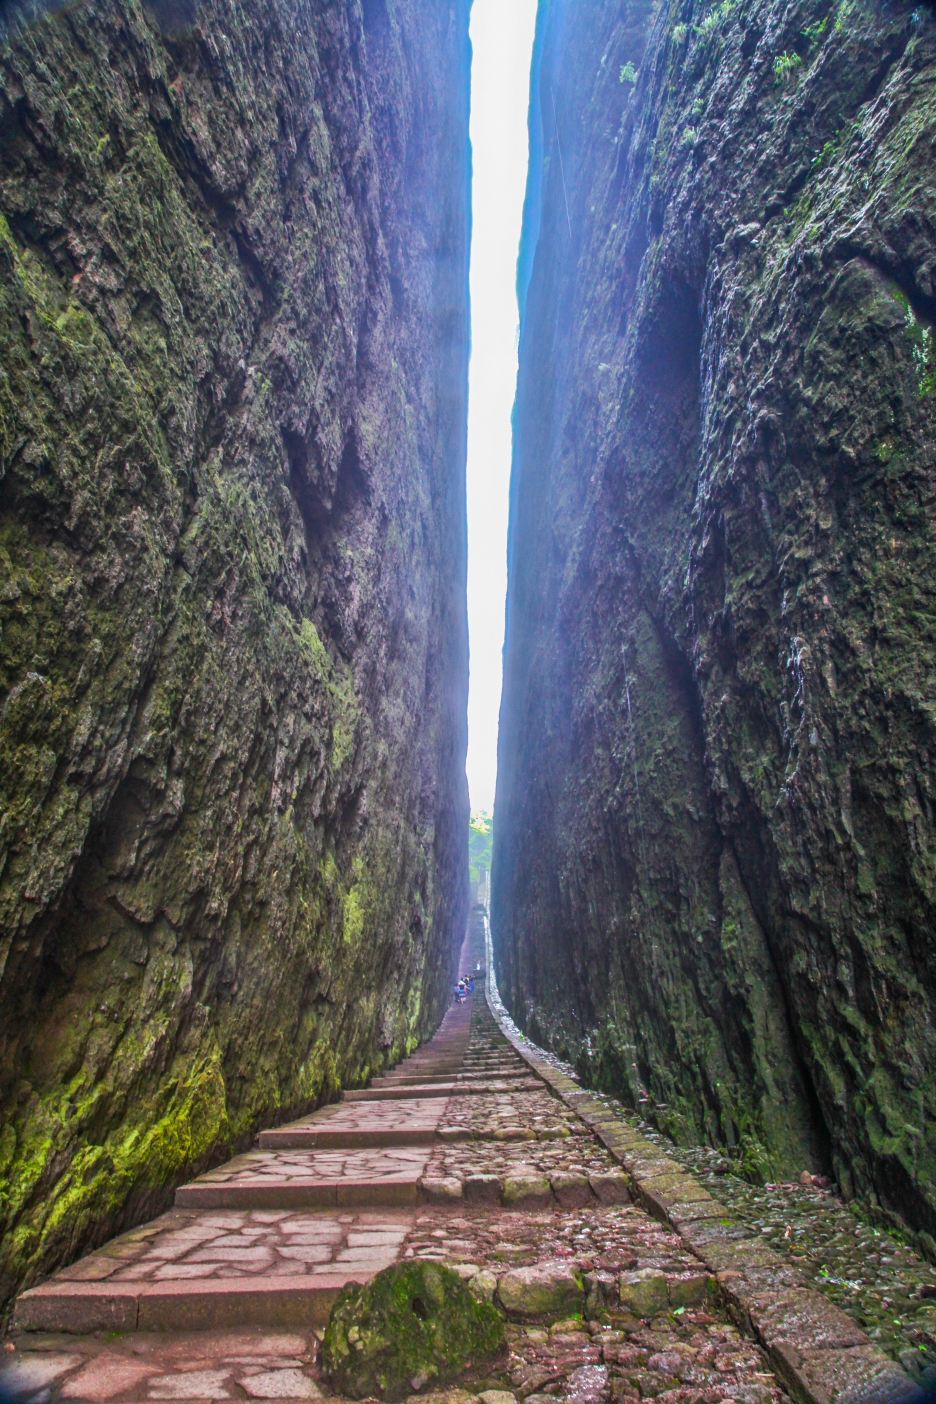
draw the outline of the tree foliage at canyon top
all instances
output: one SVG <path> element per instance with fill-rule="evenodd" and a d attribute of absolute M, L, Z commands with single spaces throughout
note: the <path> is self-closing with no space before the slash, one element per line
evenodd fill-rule
<path fill-rule="evenodd" d="M 470 817 L 468 845 L 469 853 L 469 881 L 474 884 L 479 881 L 482 872 L 490 873 L 493 844 L 493 823 L 492 816 L 484 810 L 472 812 Z"/>

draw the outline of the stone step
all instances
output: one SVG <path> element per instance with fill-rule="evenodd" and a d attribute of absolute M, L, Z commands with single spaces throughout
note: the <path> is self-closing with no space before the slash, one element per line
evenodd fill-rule
<path fill-rule="evenodd" d="M 543 1084 L 537 1079 L 532 1077 L 507 1081 L 458 1082 L 435 1084 L 400 1085 L 395 1087 L 376 1087 L 346 1090 L 343 1094 L 343 1100 L 347 1102 L 357 1101 L 402 1100 L 409 1098 L 446 1097 L 488 1093 L 499 1093 L 527 1091 L 540 1088 Z"/>
<path fill-rule="evenodd" d="M 308 1150 L 360 1149 L 431 1144 L 436 1130 L 446 1111 L 447 1101 L 439 1097 L 418 1100 L 334 1103 L 301 1120 L 259 1133 L 258 1144 L 261 1149 L 304 1148 Z"/>
<path fill-rule="evenodd" d="M 447 1098 L 453 1094 L 456 1085 L 453 1081 L 435 1084 L 416 1084 L 391 1087 L 373 1087 L 358 1089 L 346 1089 L 342 1094 L 343 1103 L 380 1101 L 387 1100 L 417 1100 L 427 1098 Z"/>
<path fill-rule="evenodd" d="M 17 1298 L 15 1324 L 22 1330 L 61 1331 L 202 1330 L 233 1326 L 323 1326 L 337 1293 L 349 1281 L 364 1281 L 396 1260 L 413 1222 L 413 1210 L 359 1211 L 337 1214 L 251 1210 L 200 1213 L 177 1208 L 140 1229 L 127 1233 Z"/>
<path fill-rule="evenodd" d="M 540 1143 L 564 1137 L 572 1154 L 569 1115 L 554 1126 L 534 1099 L 508 1095 L 545 1086 L 516 1061 L 467 1059 L 456 1079 L 441 1062 L 406 1063 L 373 1087 L 293 1123 L 261 1133 L 258 1148 L 180 1188 L 172 1213 L 123 1236 L 19 1299 L 16 1324 L 31 1330 L 103 1336 L 99 1368 L 77 1369 L 78 1355 L 62 1355 L 71 1376 L 47 1404 L 83 1399 L 98 1404 L 131 1399 L 109 1380 L 143 1380 L 131 1400 L 233 1398 L 316 1398 L 319 1386 L 304 1335 L 325 1324 L 337 1292 L 350 1281 L 361 1282 L 403 1257 L 456 1262 L 469 1274 L 481 1264 L 496 1281 L 500 1301 L 515 1315 L 541 1311 L 544 1291 L 551 1311 L 589 1309 L 571 1262 L 556 1259 L 554 1212 L 573 1211 L 590 1242 L 580 1268 L 623 1239 L 624 1261 L 652 1269 L 618 1281 L 616 1269 L 596 1278 L 595 1292 L 648 1317 L 665 1314 L 667 1330 L 688 1340 L 697 1326 L 680 1314 L 704 1304 L 711 1276 L 676 1239 L 666 1245 L 667 1270 L 658 1270 L 659 1233 L 646 1234 L 642 1210 L 630 1205 L 627 1178 L 591 1133 L 576 1137 L 574 1169 L 561 1149 Z M 559 1335 L 544 1373 L 541 1352 L 551 1336 L 527 1351 L 521 1375 L 523 1395 L 564 1380 L 563 1393 L 570 1398 L 586 1366 L 599 1378 L 604 1398 L 624 1377 L 599 1364 L 601 1344 L 582 1328 Z M 722 1360 L 704 1369 L 706 1396 L 754 1397 L 763 1398 L 763 1359 L 752 1355 L 743 1366 L 745 1379 L 723 1379 Z M 111 1340 L 126 1341 L 131 1332 L 144 1332 L 125 1359 L 110 1360 Z M 159 1335 L 176 1343 L 171 1365 L 156 1362 Z M 476 1125 L 480 1136 L 500 1137 L 499 1145 L 459 1146 Z M 283 1332 L 260 1341 L 231 1338 L 244 1328 Z M 489 1102 L 447 1100 L 476 1092 L 493 1094 Z M 210 1343 L 192 1353 L 193 1334 Z M 676 1192 L 665 1176 L 659 1195 Z M 575 1253 L 578 1236 L 563 1251 Z M 724 1212 L 710 1205 L 709 1219 Z M 523 1136 L 522 1148 L 506 1145 Z"/>
<path fill-rule="evenodd" d="M 490 1067 L 470 1067 L 469 1064 L 463 1063 L 460 1069 L 460 1077 L 529 1077 L 529 1069 L 518 1060 L 513 1063 L 496 1063 Z"/>
<path fill-rule="evenodd" d="M 273 1179 L 261 1184 L 249 1179 L 228 1181 L 222 1184 L 201 1184 L 198 1180 L 176 1190 L 175 1207 L 203 1210 L 218 1209 L 314 1209 L 405 1206 L 420 1203 L 419 1176 L 355 1179 L 351 1177 L 329 1179 L 313 1177 L 277 1181 Z"/>
<path fill-rule="evenodd" d="M 304 1276 L 167 1282 L 158 1284 L 111 1286 L 105 1283 L 47 1283 L 21 1294 L 16 1303 L 15 1324 L 19 1330 L 81 1333 L 95 1331 L 192 1331 L 244 1326 L 308 1328 L 326 1326 L 335 1297 L 348 1282 L 365 1282 L 386 1264 L 368 1270 L 358 1266 L 312 1279 Z"/>
<path fill-rule="evenodd" d="M 412 1062 L 420 1063 L 439 1060 L 446 1057 L 455 1058 L 463 1056 L 467 1050 L 467 1046 L 463 1037 L 456 1038 L 443 1038 L 428 1044 L 408 1058 L 401 1060 L 401 1064 Z"/>
<path fill-rule="evenodd" d="M 417 1147 L 391 1147 L 343 1150 L 261 1149 L 236 1158 L 177 1189 L 175 1197 L 176 1208 L 204 1211 L 215 1209 L 314 1209 L 393 1206 L 418 1203 L 418 1183 L 425 1171 L 429 1152 Z"/>
<path fill-rule="evenodd" d="M 336 1294 L 350 1281 L 363 1282 L 398 1258 L 416 1205 L 426 1198 L 420 1186 L 437 1128 L 460 1071 L 469 1041 L 471 1002 L 449 1008 L 435 1037 L 379 1081 L 381 1088 L 355 1093 L 290 1126 L 271 1128 L 259 1134 L 258 1148 L 178 1188 L 172 1213 L 114 1241 L 18 1297 L 15 1324 L 25 1331 L 200 1331 L 247 1326 L 309 1329 L 326 1324 Z"/>
<path fill-rule="evenodd" d="M 422 1085 L 430 1086 L 437 1084 L 452 1083 L 460 1074 L 460 1070 L 457 1066 L 449 1070 L 439 1073 L 392 1073 L 373 1078 L 369 1084 L 371 1088 L 395 1086 Z"/>
<path fill-rule="evenodd" d="M 518 1063 L 500 1064 L 488 1068 L 470 1066 L 462 1063 L 459 1074 L 464 1077 L 481 1077 L 492 1078 L 515 1077 L 523 1075 L 529 1075 L 528 1070 Z"/>
<path fill-rule="evenodd" d="M 486 1082 L 508 1080 L 530 1080 L 525 1068 L 519 1067 L 494 1074 L 482 1072 L 472 1072 L 466 1073 L 460 1069 L 445 1073 L 435 1074 L 407 1073 L 385 1075 L 373 1078 L 368 1085 L 370 1088 L 401 1087 L 416 1085 L 430 1086 L 455 1082 L 462 1083 Z"/>
<path fill-rule="evenodd" d="M 369 1127 L 330 1130 L 311 1125 L 303 1127 L 275 1129 L 262 1132 L 258 1138 L 260 1148 L 279 1149 L 295 1148 L 316 1149 L 356 1149 L 404 1146 L 431 1145 L 437 1138 L 436 1128 L 391 1128 Z"/>

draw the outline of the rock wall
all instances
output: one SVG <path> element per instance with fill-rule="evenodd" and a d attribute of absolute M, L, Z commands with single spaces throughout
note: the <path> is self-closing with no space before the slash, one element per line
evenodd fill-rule
<path fill-rule="evenodd" d="M 934 765 L 936 758 L 936 440 L 936 189 L 936 29 L 932 6 L 864 0 L 669 0 L 554 0 L 540 7 L 531 110 L 532 161 L 520 271 L 522 317 L 493 879 L 493 921 L 499 985 L 515 1019 L 679 1138 L 732 1145 L 752 1176 L 830 1168 L 846 1193 L 904 1218 L 936 1252 L 936 961 Z"/>
<path fill-rule="evenodd" d="M 167 1203 L 176 1182 L 414 1046 L 441 1018 L 467 911 L 466 684 L 464 459 L 467 385 L 468 0 L 268 0 L 259 8 L 230 0 L 91 0 L 4 10 L 0 65 L 0 543 L 2 871 L 0 875 L 0 1296 Z"/>

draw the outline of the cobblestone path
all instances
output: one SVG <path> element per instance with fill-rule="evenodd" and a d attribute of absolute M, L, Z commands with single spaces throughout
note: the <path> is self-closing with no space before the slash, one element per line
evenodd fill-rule
<path fill-rule="evenodd" d="M 909 1382 L 850 1324 L 844 1335 L 834 1307 L 820 1321 L 796 1282 L 762 1279 L 753 1285 L 775 1320 L 773 1335 L 752 1315 L 740 1286 L 758 1266 L 717 1252 L 720 1206 L 659 1151 L 624 1128 L 608 1131 L 602 1107 L 498 1023 L 479 984 L 472 1001 L 450 1009 L 436 1037 L 396 1069 L 300 1122 L 261 1133 L 256 1149 L 180 1188 L 173 1211 L 123 1236 L 21 1296 L 0 1363 L 0 1392 L 36 1404 L 59 1400 L 114 1401 L 320 1398 L 330 1393 L 318 1367 L 318 1342 L 337 1290 L 402 1258 L 428 1258 L 450 1264 L 481 1294 L 498 1300 L 509 1313 L 507 1354 L 445 1394 L 446 1404 L 553 1404 L 634 1404 L 647 1398 L 670 1404 L 778 1404 L 787 1399 L 778 1371 L 801 1404 L 910 1403 Z M 463 954 L 466 965 L 484 956 L 478 929 Z M 824 1351 L 824 1373 L 812 1364 L 814 1385 L 802 1361 Z"/>
<path fill-rule="evenodd" d="M 902 1240 L 897 1232 L 867 1221 L 824 1178 L 803 1173 L 797 1181 L 756 1184 L 744 1179 L 733 1154 L 705 1146 L 679 1147 L 613 1098 L 600 1097 L 621 1119 L 666 1150 L 726 1207 L 730 1213 L 792 1265 L 823 1294 L 846 1311 L 892 1358 L 899 1360 L 908 1373 L 936 1397 L 936 1267 Z"/>

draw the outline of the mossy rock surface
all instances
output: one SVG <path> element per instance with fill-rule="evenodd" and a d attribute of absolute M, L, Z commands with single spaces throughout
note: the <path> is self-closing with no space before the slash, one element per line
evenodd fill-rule
<path fill-rule="evenodd" d="M 439 7 L 409 0 L 374 7 L 365 44 L 360 4 L 275 0 L 249 11 L 221 0 L 95 0 L 95 4 L 0 5 L 0 117 L 19 133 L 0 141 L 0 969 L 0 1310 L 23 1288 L 172 1204 L 174 1187 L 249 1144 L 259 1129 L 300 1116 L 414 1050 L 444 1015 L 467 906 L 464 434 L 467 388 L 469 0 Z"/>
<path fill-rule="evenodd" d="M 400 1399 L 428 1383 L 446 1384 L 472 1365 L 499 1352 L 504 1342 L 504 1320 L 495 1306 L 474 1296 L 454 1271 L 434 1263 L 412 1262 L 385 1269 L 364 1286 L 351 1285 L 342 1291 L 335 1302 L 323 1342 L 323 1364 L 335 1391 L 355 1399 L 375 1395 L 392 1400 Z"/>
<path fill-rule="evenodd" d="M 936 535 L 936 347 L 933 340 L 936 100 L 936 20 L 932 6 L 735 0 L 693 9 L 694 25 L 644 0 L 556 0 L 544 9 L 534 62 L 534 91 L 546 92 L 550 146 L 531 167 L 519 271 L 521 325 L 491 915 L 499 993 L 524 1032 L 574 1065 L 583 1083 L 613 1094 L 681 1145 L 717 1144 L 749 1182 L 763 1186 L 818 1171 L 919 1234 L 936 1235 L 936 961 L 936 814 L 932 786 L 936 733 Z"/>

